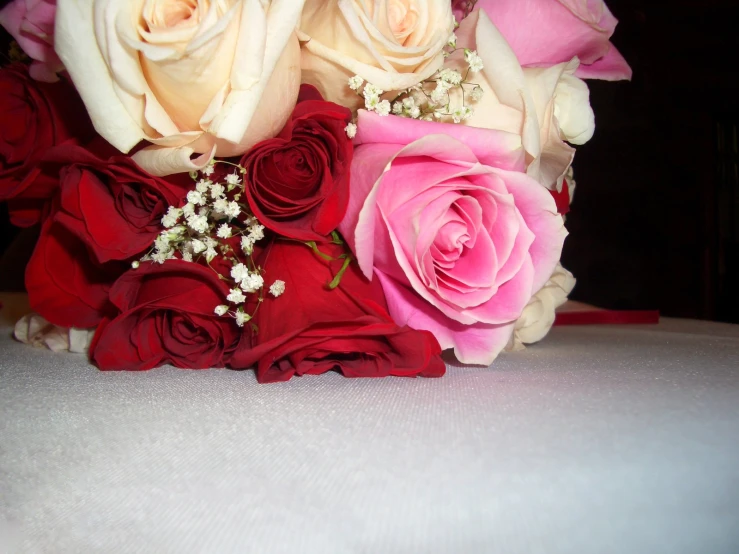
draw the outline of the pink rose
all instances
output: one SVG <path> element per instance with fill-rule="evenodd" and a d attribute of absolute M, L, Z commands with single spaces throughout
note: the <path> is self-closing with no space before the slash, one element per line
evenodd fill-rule
<path fill-rule="evenodd" d="M 352 173 L 350 203 L 346 217 L 339 228 L 357 257 L 360 268 L 368 278 L 374 272 L 384 288 L 391 314 L 398 324 L 432 332 L 443 348 L 454 348 L 457 358 L 464 363 L 489 365 L 508 342 L 518 318 L 531 298 L 546 282 L 558 262 L 566 233 L 563 221 L 549 192 L 524 172 L 525 156 L 519 134 L 401 118 L 360 111 Z"/>
<path fill-rule="evenodd" d="M 34 60 L 30 70 L 30 75 L 38 81 L 54 82 L 58 80 L 56 73 L 64 68 L 54 49 L 53 33 L 56 9 L 56 0 L 13 0 L 0 10 L 0 23 L 13 37 L 28 56 Z"/>
<path fill-rule="evenodd" d="M 602 0 L 477 0 L 476 7 L 484 10 L 512 47 L 522 66 L 548 66 L 569 61 L 575 56 L 579 57 L 581 64 L 576 74 L 580 78 L 614 80 L 631 79 L 632 71 L 627 62 L 609 40 L 618 22 Z"/>

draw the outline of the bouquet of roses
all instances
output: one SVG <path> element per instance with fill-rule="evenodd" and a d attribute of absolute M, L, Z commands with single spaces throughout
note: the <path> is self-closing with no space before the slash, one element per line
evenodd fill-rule
<path fill-rule="evenodd" d="M 609 41 L 617 22 L 601 0 L 384 0 L 13 0 L 0 10 L 0 22 L 17 41 L 12 63 L 0 70 L 0 194 L 17 226 L 40 225 L 40 235 L 25 273 L 32 314 L 17 324 L 16 336 L 31 343 L 53 332 L 58 348 L 85 350 L 100 369 L 142 370 L 169 363 L 181 368 L 255 368 L 260 382 L 337 370 L 348 376 L 441 376 L 445 370 L 441 350 L 452 349 L 461 363 L 489 365 L 501 351 L 542 339 L 554 320 L 554 308 L 565 300 L 575 281 L 558 263 L 566 233 L 563 217 L 574 189 L 571 168 L 575 148 L 591 138 L 595 123 L 584 78 L 627 79 L 631 69 Z"/>

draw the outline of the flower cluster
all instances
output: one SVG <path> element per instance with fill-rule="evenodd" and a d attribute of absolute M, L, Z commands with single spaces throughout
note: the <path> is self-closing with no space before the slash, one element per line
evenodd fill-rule
<path fill-rule="evenodd" d="M 445 372 L 441 349 L 453 349 L 461 363 L 489 364 L 512 339 L 526 344 L 545 335 L 555 307 L 572 288 L 556 274 L 574 182 L 570 171 L 576 148 L 593 137 L 594 121 L 585 77 L 627 78 L 631 70 L 608 40 L 616 22 L 601 0 L 414 0 L 410 2 L 327 2 L 320 0 L 272 2 L 214 2 L 206 11 L 185 0 L 162 1 L 155 11 L 137 3 L 86 0 L 86 11 L 107 17 L 82 17 L 76 0 L 12 0 L 0 9 L 0 22 L 28 55 L 0 70 L 0 105 L 10 107 L 0 122 L 0 196 L 16 226 L 40 225 L 39 237 L 24 275 L 31 308 L 53 326 L 95 330 L 88 356 L 102 369 L 144 370 L 168 363 L 183 368 L 254 368 L 260 382 L 286 380 L 292 376 L 339 371 L 348 376 L 439 376 Z"/>
<path fill-rule="evenodd" d="M 230 288 L 226 301 L 230 304 L 222 304 L 215 307 L 214 312 L 220 316 L 230 315 L 241 328 L 255 315 L 244 310 L 248 295 L 257 295 L 256 310 L 264 299 L 264 286 L 263 269 L 255 263 L 253 257 L 255 245 L 264 238 L 265 227 L 250 213 L 248 205 L 242 201 L 244 168 L 234 163 L 235 170 L 225 175 L 222 181 L 213 179 L 216 164 L 232 165 L 228 162 L 213 160 L 200 173 L 194 172 L 190 175 L 196 183 L 195 188 L 187 193 L 187 202 L 181 209 L 171 205 L 161 221 L 164 229 L 156 239 L 152 250 L 140 259 L 162 264 L 169 260 L 178 258 L 186 262 L 206 262 L 218 275 L 219 279 L 228 283 Z M 269 291 L 275 298 L 284 292 L 284 282 L 277 280 L 271 284 Z M 138 269 L 140 262 L 135 260 L 133 267 Z M 219 264 L 212 264 L 217 257 L 221 258 Z M 227 275 L 221 273 L 225 265 Z"/>
<path fill-rule="evenodd" d="M 469 105 L 482 99 L 483 91 L 480 85 L 470 80 L 471 75 L 482 71 L 484 65 L 476 51 L 465 48 L 457 48 L 457 37 L 453 33 L 447 43 L 449 49 L 444 51 L 445 59 L 451 58 L 456 52 L 463 52 L 464 73 L 450 67 L 443 67 L 430 77 L 406 89 L 395 92 L 391 100 L 381 98 L 385 91 L 370 83 L 366 83 L 360 76 L 356 75 L 349 79 L 348 87 L 363 97 L 365 109 L 383 116 L 391 114 L 408 118 L 421 120 L 460 123 L 470 118 L 475 110 Z M 356 134 L 356 127 L 352 124 L 346 130 L 351 138 Z"/>

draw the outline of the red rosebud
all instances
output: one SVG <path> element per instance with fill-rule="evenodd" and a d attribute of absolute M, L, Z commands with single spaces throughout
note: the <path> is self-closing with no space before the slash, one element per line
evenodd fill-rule
<path fill-rule="evenodd" d="M 58 172 L 61 191 L 60 207 L 54 218 L 85 243 L 101 264 L 111 260 L 125 260 L 144 253 L 149 249 L 161 230 L 161 220 L 170 206 L 180 207 L 193 183 L 187 174 L 179 174 L 164 178 L 153 177 L 138 166 L 130 157 L 118 155 L 106 159 L 98 157 L 84 148 L 72 145 L 65 145 L 50 150 L 45 159 L 63 162 L 61 169 L 53 168 Z"/>
<path fill-rule="evenodd" d="M 305 245 L 277 240 L 265 249 L 258 262 L 264 267 L 265 289 L 277 280 L 286 282 L 285 292 L 277 298 L 267 294 L 252 320 L 258 329 L 249 342 L 243 340 L 231 358 L 231 367 L 248 368 L 256 364 L 257 379 L 261 382 L 287 381 L 294 375 L 318 374 L 337 369 L 348 377 L 416 376 L 437 377 L 444 374 L 445 366 L 440 357 L 440 346 L 431 333 L 398 326 L 388 314 L 382 289 L 377 281 L 368 282 L 352 262 L 335 290 L 329 290 L 327 286 L 342 266 L 342 260 L 326 262 Z M 328 243 L 320 248 L 334 259 L 344 252 L 341 247 Z"/>
<path fill-rule="evenodd" d="M 137 269 L 128 271 L 114 285 L 110 292 L 110 301 L 115 306 L 116 314 L 102 322 L 97 330 L 90 349 L 91 359 L 103 370 L 146 370 L 165 364 L 187 369 L 199 369 L 224 366 L 242 335 L 233 318 L 216 316 L 214 308 L 224 302 L 229 290 L 212 269 L 179 260 L 170 260 L 162 264 L 144 263 Z"/>
<path fill-rule="evenodd" d="M 16 64 L 0 70 L 0 103 L 3 115 L 0 119 L 0 200 L 15 200 L 9 204 L 13 224 L 26 227 L 38 222 L 42 206 L 56 191 L 58 181 L 55 175 L 43 174 L 39 171 L 38 164 L 49 148 L 71 140 L 87 142 L 94 134 L 88 115 L 74 87 L 64 79 L 54 83 L 38 82 L 29 77 L 27 66 Z"/>
<path fill-rule="evenodd" d="M 246 170 L 245 191 L 251 210 L 265 226 L 283 236 L 306 241 L 322 241 L 336 228 L 346 212 L 349 196 L 349 180 L 353 146 L 344 129 L 351 118 L 351 111 L 334 103 L 323 101 L 315 88 L 303 84 L 298 102 L 289 121 L 277 137 L 259 143 L 243 156 L 241 164 Z"/>

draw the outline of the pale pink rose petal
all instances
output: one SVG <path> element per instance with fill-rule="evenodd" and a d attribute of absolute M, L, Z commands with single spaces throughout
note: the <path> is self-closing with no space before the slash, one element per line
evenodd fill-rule
<path fill-rule="evenodd" d="M 489 366 L 505 347 L 513 333 L 515 322 L 498 325 L 488 325 L 479 323 L 465 325 L 446 317 L 439 311 L 429 310 L 427 305 L 410 289 L 380 271 L 376 271 L 376 276 L 380 281 L 385 292 L 390 314 L 399 325 L 405 324 L 415 329 L 427 330 L 433 333 L 443 349 L 454 349 L 455 356 L 461 363 Z"/>
<path fill-rule="evenodd" d="M 361 109 L 358 113 L 357 130 L 355 145 L 378 142 L 407 145 L 429 135 L 444 135 L 457 139 L 471 150 L 479 162 L 493 167 L 521 171 L 525 168 L 525 155 L 519 135 L 503 131 L 484 129 L 462 125 L 404 119 L 402 124 L 398 124 L 394 116 L 382 116 Z M 440 159 L 452 163 L 459 162 L 451 156 L 442 153 Z"/>
<path fill-rule="evenodd" d="M 607 54 L 602 58 L 590 65 L 580 65 L 575 74 L 578 77 L 584 79 L 598 79 L 610 81 L 627 80 L 632 80 L 633 72 L 627 61 L 612 44 Z"/>
<path fill-rule="evenodd" d="M 0 25 L 8 31 L 27 55 L 34 61 L 29 72 L 32 78 L 46 82 L 54 82 L 58 80 L 57 73 L 63 70 L 63 66 L 53 47 L 54 19 L 56 8 L 55 1 L 41 0 L 14 0 L 5 5 L 0 11 Z"/>
<path fill-rule="evenodd" d="M 548 66 L 568 61 L 577 55 L 584 66 L 593 65 L 605 57 L 614 49 L 609 40 L 617 26 L 617 20 L 608 9 L 603 0 L 478 0 L 476 7 L 484 10 L 509 43 L 522 65 L 527 66 Z M 610 80 L 627 79 L 631 77 L 631 69 L 625 64 L 611 66 L 612 72 L 590 71 L 591 78 L 606 78 Z M 584 72 L 577 75 L 583 77 Z"/>
<path fill-rule="evenodd" d="M 535 271 L 531 258 L 527 257 L 516 274 L 509 280 L 501 285 L 493 297 L 488 301 L 478 306 L 463 310 L 463 314 L 472 318 L 476 321 L 488 324 L 503 324 L 518 319 L 534 292 L 531 284 L 534 277 Z"/>
<path fill-rule="evenodd" d="M 535 269 L 532 294 L 537 292 L 548 280 L 560 258 L 564 241 L 568 233 L 565 227 L 563 218 L 558 214 L 555 202 L 551 194 L 528 176 L 515 172 L 506 172 L 506 183 L 527 226 L 534 234 L 536 238 L 530 248 L 529 253 Z"/>

